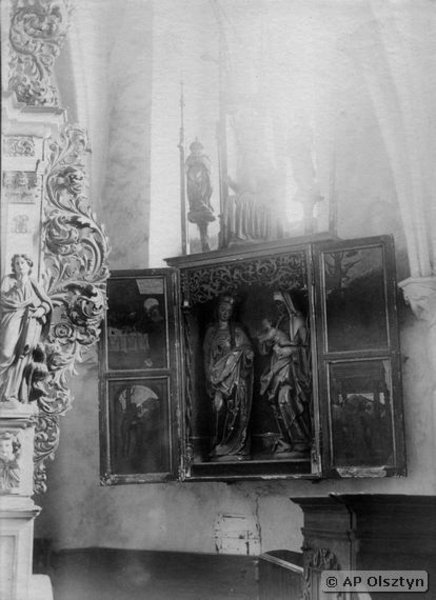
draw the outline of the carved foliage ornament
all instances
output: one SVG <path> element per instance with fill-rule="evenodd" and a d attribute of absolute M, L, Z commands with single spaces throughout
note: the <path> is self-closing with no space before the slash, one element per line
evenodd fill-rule
<path fill-rule="evenodd" d="M 5 136 L 2 141 L 2 149 L 4 157 L 33 157 L 36 155 L 35 144 L 33 137 L 29 136 Z"/>
<path fill-rule="evenodd" d="M 46 488 L 45 460 L 53 458 L 59 442 L 59 418 L 70 408 L 72 399 L 68 383 L 69 376 L 75 372 L 75 365 L 84 358 L 84 350 L 99 339 L 100 326 L 106 307 L 106 281 L 109 274 L 107 269 L 108 241 L 103 227 L 97 224 L 96 218 L 89 208 L 87 198 L 84 193 L 86 179 L 84 158 L 88 148 L 85 133 L 78 127 L 67 125 L 58 141 L 51 141 L 49 148 L 50 160 L 45 182 L 45 220 L 42 233 L 46 279 L 46 291 L 53 305 L 54 318 L 45 347 L 46 358 L 49 375 L 47 388 L 48 392 L 39 399 L 40 416 L 36 430 L 35 447 L 35 492 L 43 492 Z"/>
<path fill-rule="evenodd" d="M 216 297 L 224 291 L 236 290 L 241 285 L 263 284 L 275 289 L 291 290 L 296 289 L 304 289 L 306 285 L 306 258 L 303 252 L 296 252 L 277 256 L 273 258 L 261 258 L 254 260 L 241 261 L 236 263 L 187 270 L 182 272 L 182 288 L 184 297 L 193 303 L 206 302 Z"/>
<path fill-rule="evenodd" d="M 20 468 L 18 462 L 20 456 L 21 444 L 16 434 L 10 431 L 3 431 L 0 435 L 0 495 L 11 493 L 12 488 L 18 487 L 20 483 Z"/>
<path fill-rule="evenodd" d="M 332 551 L 327 548 L 322 548 L 310 549 L 304 548 L 305 559 L 306 565 L 305 570 L 303 595 L 302 600 L 310 600 L 314 597 L 317 597 L 318 592 L 312 590 L 313 584 L 317 585 L 319 582 L 319 576 L 322 571 L 340 570 L 340 566 L 337 557 Z M 335 599 L 340 600 L 344 598 L 343 593 L 336 593 Z"/>
<path fill-rule="evenodd" d="M 9 89 L 15 92 L 18 101 L 34 106 L 58 106 L 57 90 L 51 82 L 51 78 L 55 61 L 59 55 L 69 27 L 69 18 L 72 11 L 72 5 L 70 0 L 17 0 L 14 5 L 11 21 L 10 32 L 10 39 L 11 51 Z"/>

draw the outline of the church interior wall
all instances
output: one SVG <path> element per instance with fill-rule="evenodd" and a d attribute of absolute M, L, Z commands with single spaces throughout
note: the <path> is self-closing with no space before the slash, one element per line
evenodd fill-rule
<path fill-rule="evenodd" d="M 78 2 L 68 52 L 60 71 L 72 70 L 77 89 L 69 89 L 68 78 L 58 78 L 70 116 L 81 120 L 89 130 L 93 152 L 90 158 L 92 202 L 109 235 L 112 248 L 109 267 L 113 270 L 164 266 L 164 258 L 180 254 L 179 183 L 180 83 L 183 79 L 186 142 L 199 137 L 212 160 L 216 203 L 218 190 L 215 124 L 218 99 L 218 83 L 215 65 L 203 56 L 216 54 L 218 36 L 212 15 L 205 2 L 193 0 L 181 3 L 174 0 L 111 2 L 109 11 L 100 0 Z M 98 351 L 92 351 L 72 382 L 75 399 L 73 409 L 63 418 L 60 444 L 55 461 L 48 465 L 48 492 L 37 499 L 43 510 L 35 525 L 36 536 L 52 538 L 55 549 L 106 547 L 215 553 L 217 546 L 215 524 L 219 515 L 247 516 L 263 552 L 279 547 L 300 551 L 303 514 L 288 498 L 309 495 L 376 493 L 435 495 L 436 489 L 434 466 L 435 415 L 431 400 L 434 389 L 426 345 L 426 323 L 416 319 L 399 294 L 403 367 L 403 384 L 408 477 L 314 482 L 308 481 L 198 482 L 108 486 L 99 485 Z M 320 88 L 319 101 L 312 106 L 316 124 L 327 123 L 318 139 L 320 184 L 324 195 L 336 197 L 339 235 L 346 238 L 391 233 L 396 239 L 399 280 L 410 275 L 405 235 L 397 199 L 398 183 L 386 131 L 365 74 L 347 53 L 346 41 L 354 31 L 370 27 L 375 15 L 358 2 L 354 11 L 344 11 L 339 1 L 334 9 L 319 1 L 317 15 L 304 16 L 303 2 L 294 2 L 297 17 L 294 36 L 322 33 L 310 55 L 310 69 L 305 76 L 302 58 L 296 57 L 300 89 Z M 320 25 L 329 10 L 337 10 L 325 32 Z M 433 98 L 422 96 L 419 100 L 427 111 Z M 434 9 L 429 27 L 436 27 Z M 330 80 L 330 89 L 321 89 L 324 81 Z M 429 9 L 429 3 L 420 2 L 423 12 Z M 410 60 L 419 60 L 419 48 Z M 232 3 L 223 2 L 229 12 Z M 426 146 L 429 155 L 435 147 Z"/>

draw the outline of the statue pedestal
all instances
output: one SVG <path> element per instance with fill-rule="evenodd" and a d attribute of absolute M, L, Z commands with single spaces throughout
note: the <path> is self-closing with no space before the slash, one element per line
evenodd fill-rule
<path fill-rule="evenodd" d="M 53 597 L 49 578 L 45 576 L 32 576 L 33 540 L 34 520 L 41 510 L 32 500 L 33 485 L 34 432 L 38 407 L 31 405 L 25 405 L 17 403 L 1 402 L 0 407 L 0 563 L 1 567 L 0 592 L 0 600 L 52 600 Z"/>

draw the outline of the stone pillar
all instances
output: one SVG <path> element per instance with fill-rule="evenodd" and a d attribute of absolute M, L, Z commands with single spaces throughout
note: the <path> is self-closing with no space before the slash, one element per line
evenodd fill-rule
<path fill-rule="evenodd" d="M 426 340 L 422 343 L 426 343 L 429 379 L 431 387 L 431 398 L 427 398 L 432 408 L 433 431 L 436 432 L 436 276 L 430 277 L 411 277 L 400 282 L 399 286 L 403 293 L 406 302 L 411 308 L 417 319 L 425 322 L 427 327 L 426 336 Z M 433 456 L 436 455 L 436 439 L 433 435 Z M 431 478 L 435 476 L 430 474 Z"/>
<path fill-rule="evenodd" d="M 428 357 L 434 380 L 433 391 L 436 400 L 436 276 L 432 277 L 418 277 L 420 278 L 411 277 L 399 283 L 399 286 L 402 290 L 406 302 L 411 308 L 416 317 L 420 320 L 426 321 L 428 328 L 427 332 L 428 338 Z"/>
<path fill-rule="evenodd" d="M 40 575 L 32 576 L 33 540 L 34 520 L 41 510 L 34 502 L 32 498 L 33 491 L 34 439 L 38 408 L 33 404 L 24 404 L 8 402 L 0 402 L 0 562 L 1 568 L 0 591 L 0 600 L 49 600 L 53 598 L 49 577 Z"/>

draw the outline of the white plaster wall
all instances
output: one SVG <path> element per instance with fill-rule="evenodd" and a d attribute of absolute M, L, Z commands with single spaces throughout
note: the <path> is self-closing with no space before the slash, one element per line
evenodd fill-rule
<path fill-rule="evenodd" d="M 149 267 L 167 266 L 163 258 L 180 255 L 182 251 L 180 205 L 180 154 L 179 147 L 181 120 L 181 82 L 183 82 L 184 108 L 184 138 L 185 158 L 189 153 L 189 145 L 197 138 L 203 143 L 205 153 L 211 158 L 213 167 L 212 174 L 214 191 L 211 201 L 217 215 L 219 211 L 218 164 L 216 134 L 216 126 L 218 119 L 218 69 L 216 63 L 203 58 L 217 59 L 218 37 L 210 3 L 199 0 L 190 0 L 178 3 L 173 0 L 161 0 L 153 5 L 153 54 L 151 158 L 151 177 L 150 254 Z M 209 232 L 211 238 L 217 226 L 211 225 Z M 192 225 L 191 232 L 195 236 L 195 229 Z"/>
<path fill-rule="evenodd" d="M 89 162 L 90 191 L 93 207 L 105 225 L 111 242 L 110 269 L 140 268 L 148 264 L 148 251 L 150 199 L 150 153 L 152 45 L 152 3 L 144 0 L 76 0 L 67 45 L 56 67 L 56 76 L 61 92 L 61 103 L 67 109 L 70 121 L 77 122 L 87 130 L 92 151 Z"/>
<path fill-rule="evenodd" d="M 214 552 L 213 522 L 218 513 L 255 515 L 261 531 L 261 552 L 277 548 L 300 549 L 302 513 L 288 498 L 335 493 L 379 493 L 436 494 L 436 477 L 434 469 L 434 409 L 430 403 L 432 382 L 425 343 L 426 326 L 405 310 L 401 334 L 403 360 L 405 424 L 409 471 L 408 478 L 309 482 L 181 483 L 99 487 L 98 385 L 96 359 L 82 366 L 74 382 L 75 406 L 63 419 L 61 440 L 56 460 L 49 465 L 49 492 L 38 500 L 44 509 L 36 524 L 37 535 L 53 538 L 56 549 L 93 546 Z M 122 4 L 122 21 L 112 22 L 108 30 L 113 39 L 111 58 L 105 57 L 106 68 L 110 68 L 106 120 L 100 114 L 99 127 L 107 127 L 108 151 L 102 153 L 101 213 L 108 226 L 113 248 L 111 267 L 132 267 L 161 266 L 165 257 L 180 254 L 179 183 L 179 156 L 177 147 L 180 122 L 179 103 L 180 79 L 185 80 L 185 130 L 188 139 L 198 135 L 213 160 L 215 101 L 203 94 L 217 83 L 209 62 L 198 60 L 200 52 L 214 52 L 217 37 L 207 3 L 202 0 L 160 0 L 153 5 L 153 50 L 151 55 L 148 36 L 151 31 L 150 2 L 130 0 Z M 333 80 L 329 94 L 319 95 L 323 102 L 334 97 L 337 83 L 341 103 L 324 107 L 335 123 L 327 122 L 329 129 L 319 133 L 320 160 L 325 190 L 331 189 L 331 169 L 335 169 L 334 194 L 338 200 L 339 232 L 347 238 L 394 231 L 401 252 L 406 244 L 396 203 L 398 178 L 393 177 L 392 149 L 386 144 L 385 131 L 363 73 L 349 58 L 340 64 L 350 78 L 341 83 L 335 60 L 325 62 L 325 55 L 335 58 L 336 44 L 373 19 L 366 1 L 351 3 L 339 1 L 313 3 L 306 13 L 307 2 L 277 3 L 284 7 L 292 3 L 296 20 L 288 26 L 296 36 L 309 29 L 314 40 L 320 31 L 320 40 L 310 60 L 314 67 L 318 55 L 323 66 L 321 81 Z M 434 27 L 436 6 L 431 1 L 413 3 L 428 15 L 426 28 Z M 389 204 L 391 217 L 383 221 L 371 214 L 371 205 L 380 201 Z M 322 103 L 314 100 L 320 128 L 323 122 Z M 418 99 L 427 112 L 434 97 L 423 96 Z M 143 59 L 152 61 L 151 92 L 148 65 L 143 67 Z M 408 275 L 408 263 L 401 259 L 401 276 Z M 435 159 L 434 146 L 428 145 L 425 150 Z M 410 51 L 411 69 L 418 55 Z M 311 81 L 309 87 L 316 93 L 316 81 Z M 231 11 L 232 2 L 225 1 L 226 10 Z"/>

